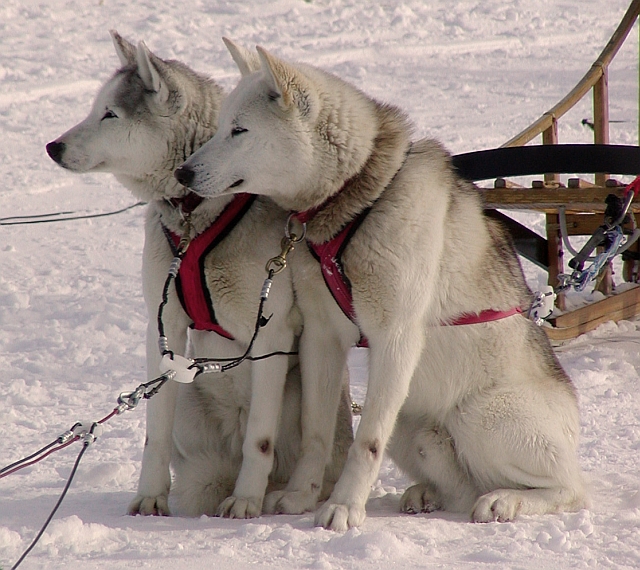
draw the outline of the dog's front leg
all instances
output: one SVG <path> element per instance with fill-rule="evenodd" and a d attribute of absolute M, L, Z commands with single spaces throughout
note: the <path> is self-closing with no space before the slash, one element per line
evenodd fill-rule
<path fill-rule="evenodd" d="M 146 434 L 141 471 L 137 494 L 128 507 L 129 514 L 154 515 L 169 515 L 168 498 L 171 480 L 170 473 L 170 462 L 172 446 L 172 435 L 178 387 L 176 382 L 170 381 L 165 384 L 154 397 L 148 400 L 146 408 Z M 143 290 L 149 316 L 146 339 L 147 375 L 149 381 L 160 376 L 159 365 L 161 359 L 158 343 L 157 314 L 163 287 L 172 256 L 152 204 L 149 208 L 145 229 L 145 244 L 143 252 Z M 169 349 L 178 354 L 184 354 L 189 321 L 181 307 L 174 287 L 169 290 L 169 299 L 164 311 L 165 332 L 169 342 Z"/>
<path fill-rule="evenodd" d="M 138 487 L 137 495 L 127 508 L 130 515 L 169 515 L 168 498 L 171 480 L 170 473 L 170 464 L 172 445 L 172 434 L 177 396 L 178 384 L 169 380 L 158 392 L 155 396 L 147 401 L 146 410 L 146 434 L 141 471 Z M 147 349 L 148 377 L 154 378 L 159 376 L 159 353 L 156 340 L 157 334 L 155 323 L 150 322 L 147 337 Z M 186 343 L 186 334 L 184 339 Z"/>
<path fill-rule="evenodd" d="M 300 455 L 293 474 L 285 490 L 269 493 L 265 500 L 265 512 L 289 514 L 298 514 L 315 509 L 322 488 L 325 469 L 331 458 L 335 433 L 335 427 L 348 351 L 352 338 L 344 340 L 331 333 L 329 328 L 319 320 L 309 319 L 305 324 L 305 328 L 300 340 L 300 360 L 302 380 L 301 445 Z"/>
<path fill-rule="evenodd" d="M 169 467 L 171 455 L 171 437 L 178 384 L 170 381 L 156 396 L 147 403 L 147 410 L 146 417 L 147 431 L 137 494 L 129 506 L 128 512 L 132 515 L 138 514 L 145 515 L 170 515 L 168 504 L 168 498 L 171 480 Z"/>
<path fill-rule="evenodd" d="M 269 475 L 273 467 L 274 449 L 281 410 L 288 365 L 288 359 L 282 355 L 252 363 L 252 385 L 251 400 L 246 433 L 242 449 L 243 457 L 241 469 L 232 495 L 222 502 L 218 510 L 218 515 L 231 518 L 252 518 L 260 515 Z M 256 353 L 264 354 L 269 352 L 262 347 L 257 347 Z M 287 338 L 276 335 L 284 343 Z"/>
<path fill-rule="evenodd" d="M 398 414 L 408 394 L 410 383 L 422 350 L 424 332 L 418 327 L 409 323 L 393 334 L 382 334 L 377 337 L 369 337 L 370 349 L 370 372 L 367 393 L 361 419 L 354 442 L 349 451 L 347 462 L 330 498 L 316 513 L 315 521 L 317 526 L 340 531 L 362 524 L 366 515 L 365 506 L 372 485 L 377 477 L 385 448 L 390 437 Z"/>

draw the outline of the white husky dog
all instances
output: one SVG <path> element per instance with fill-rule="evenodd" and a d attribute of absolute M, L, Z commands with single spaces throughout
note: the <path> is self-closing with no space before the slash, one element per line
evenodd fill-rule
<path fill-rule="evenodd" d="M 173 170 L 215 133 L 223 92 L 216 84 L 178 62 L 161 60 L 141 43 L 136 47 L 111 31 L 116 51 L 123 67 L 101 88 L 87 118 L 47 146 L 47 152 L 59 165 L 76 172 L 110 172 L 136 196 L 148 202 L 143 259 L 143 289 L 148 312 L 147 359 L 149 378 L 159 377 L 158 328 L 156 322 L 163 287 L 173 255 L 169 239 L 176 240 L 185 233 L 185 216 L 189 216 L 193 238 L 187 254 L 198 248 L 204 251 L 191 261 L 192 278 L 181 274 L 182 303 L 193 308 L 193 281 L 207 281 L 194 295 L 205 308 L 197 315 L 188 315 L 172 286 L 163 318 L 170 351 L 183 356 L 187 342 L 187 330 L 193 321 L 206 321 L 191 334 L 192 357 L 236 357 L 244 353 L 254 329 L 267 260 L 280 253 L 281 234 L 287 215 L 268 199 L 246 200 L 238 206 L 227 197 L 204 201 L 187 191 L 173 178 Z M 170 460 L 176 476 L 172 492 L 179 515 L 219 514 L 239 518 L 259 516 L 269 480 L 276 487 L 288 482 L 300 450 L 300 370 L 295 357 L 278 356 L 257 362 L 247 362 L 223 374 L 202 374 L 191 384 L 168 383 L 147 404 L 147 432 L 138 491 L 128 510 L 132 514 L 169 514 Z M 289 276 L 285 273 L 274 278 L 277 285 L 265 306 L 265 315 L 274 314 L 255 341 L 252 355 L 294 350 L 300 321 Z M 343 466 L 352 439 L 348 395 L 344 390 L 334 449 L 325 478 L 325 491 L 328 496 Z M 198 240 L 225 217 L 231 218 L 205 246 Z"/>
<path fill-rule="evenodd" d="M 340 531 L 364 522 L 365 504 L 385 450 L 417 482 L 404 493 L 401 504 L 406 513 L 443 509 L 470 513 L 472 521 L 510 521 L 520 514 L 530 515 L 583 508 L 588 502 L 577 458 L 579 419 L 575 389 L 555 357 L 543 332 L 520 313 L 532 300 L 511 242 L 501 227 L 484 216 L 478 190 L 455 175 L 448 153 L 434 140 L 410 141 L 410 125 L 399 109 L 375 102 L 351 85 L 312 66 L 286 62 L 258 47 L 261 69 L 254 73 L 242 50 L 225 40 L 244 77 L 222 105 L 218 133 L 178 169 L 176 176 L 203 197 L 226 196 L 239 191 L 267 195 L 306 224 L 306 238 L 321 264 L 298 247 L 291 261 L 294 286 L 305 324 L 300 344 L 303 391 L 302 456 L 317 456 L 316 470 L 302 460 L 274 509 L 292 513 L 313 505 L 323 466 L 331 451 L 331 432 L 324 418 L 337 408 L 346 350 L 363 334 L 369 341 L 370 378 L 362 418 L 345 468 L 330 498 L 316 513 L 316 524 Z M 322 282 L 325 278 L 342 310 Z"/>

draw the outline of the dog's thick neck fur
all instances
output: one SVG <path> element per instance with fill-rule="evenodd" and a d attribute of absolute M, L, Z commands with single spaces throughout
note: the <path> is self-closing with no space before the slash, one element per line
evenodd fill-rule
<path fill-rule="evenodd" d="M 411 130 L 408 120 L 400 110 L 392 106 L 376 103 L 374 112 L 377 124 L 376 135 L 372 143 L 372 149 L 364 164 L 358 173 L 343 182 L 337 193 L 330 196 L 324 203 L 320 205 L 307 224 L 307 238 L 314 243 L 323 243 L 335 236 L 344 226 L 376 201 L 381 195 L 403 165 L 410 146 L 410 134 Z"/>
<path fill-rule="evenodd" d="M 314 210 L 307 224 L 307 238 L 314 243 L 323 243 L 335 236 L 344 226 L 376 201 L 402 166 L 409 150 L 412 128 L 406 115 L 396 107 L 370 99 L 356 88 L 333 75 L 312 66 L 301 64 L 291 71 L 291 84 L 300 83 L 298 90 L 290 96 L 314 99 L 318 110 L 307 118 L 303 112 L 302 122 L 309 120 L 308 128 L 316 139 L 316 147 L 321 150 L 318 155 L 317 170 L 311 172 L 293 194 L 272 197 L 285 210 L 302 211 Z M 319 95 L 315 99 L 304 90 L 314 91 Z"/>

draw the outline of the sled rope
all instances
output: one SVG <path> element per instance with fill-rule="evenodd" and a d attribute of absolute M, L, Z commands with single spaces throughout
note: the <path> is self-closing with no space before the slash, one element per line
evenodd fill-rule
<path fill-rule="evenodd" d="M 161 376 L 148 382 L 141 384 L 133 391 L 120 393 L 117 399 L 117 406 L 106 416 L 95 422 L 77 422 L 68 430 L 59 435 L 55 440 L 30 455 L 23 458 L 0 469 L 0 479 L 16 472 L 28 466 L 36 464 L 50 455 L 67 447 L 82 438 L 91 431 L 96 439 L 101 433 L 101 426 L 113 417 L 136 407 L 141 399 L 148 399 L 154 396 L 165 382 L 171 379 L 171 374 L 164 374 Z"/>
<path fill-rule="evenodd" d="M 96 440 L 92 433 L 88 433 L 85 437 L 84 443 L 75 461 L 74 465 L 63 490 L 57 502 L 40 530 L 29 546 L 23 553 L 18 560 L 12 567 L 11 570 L 15 570 L 22 562 L 35 546 L 42 536 L 58 509 L 60 505 L 65 497 L 75 475 L 80 462 L 89 445 Z"/>
<path fill-rule="evenodd" d="M 12 474 L 23 468 L 37 463 L 50 455 L 67 447 L 78 441 L 82 440 L 83 444 L 62 492 L 59 498 L 42 527 L 32 542 L 12 567 L 11 570 L 15 570 L 32 550 L 40 539 L 66 496 L 81 460 L 88 447 L 102 435 L 102 425 L 115 416 L 135 408 L 141 399 L 148 399 L 155 395 L 163 384 L 171 378 L 171 374 L 164 374 L 158 378 L 139 385 L 135 390 L 128 392 L 122 392 L 117 399 L 118 404 L 111 412 L 101 419 L 95 422 L 77 422 L 68 430 L 59 435 L 55 440 L 34 453 L 5 467 L 0 470 L 0 479 Z"/>
<path fill-rule="evenodd" d="M 141 201 L 124 208 L 114 211 L 93 214 L 79 215 L 72 215 L 79 213 L 76 211 L 66 211 L 35 215 L 25 216 L 13 216 L 0 218 L 0 226 L 19 225 L 60 222 L 105 217 L 119 214 L 140 206 L 147 204 Z"/>
<path fill-rule="evenodd" d="M 77 440 L 76 438 L 67 441 L 63 443 L 61 443 L 61 437 L 50 443 L 43 448 L 30 455 L 3 468 L 0 472 L 0 479 L 5 477 L 25 467 L 33 465 L 55 452 L 60 450 L 70 445 Z M 54 448 L 57 442 L 62 444 Z"/>

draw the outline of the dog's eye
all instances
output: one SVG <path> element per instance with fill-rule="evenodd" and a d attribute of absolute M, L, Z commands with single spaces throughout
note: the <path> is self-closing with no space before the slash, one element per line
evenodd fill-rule
<path fill-rule="evenodd" d="M 106 110 L 105 114 L 104 115 L 101 120 L 103 120 L 113 118 L 117 118 L 117 115 L 111 110 Z"/>
<path fill-rule="evenodd" d="M 248 130 L 240 127 L 234 127 L 231 132 L 231 136 L 234 137 L 239 135 L 247 131 Z"/>

